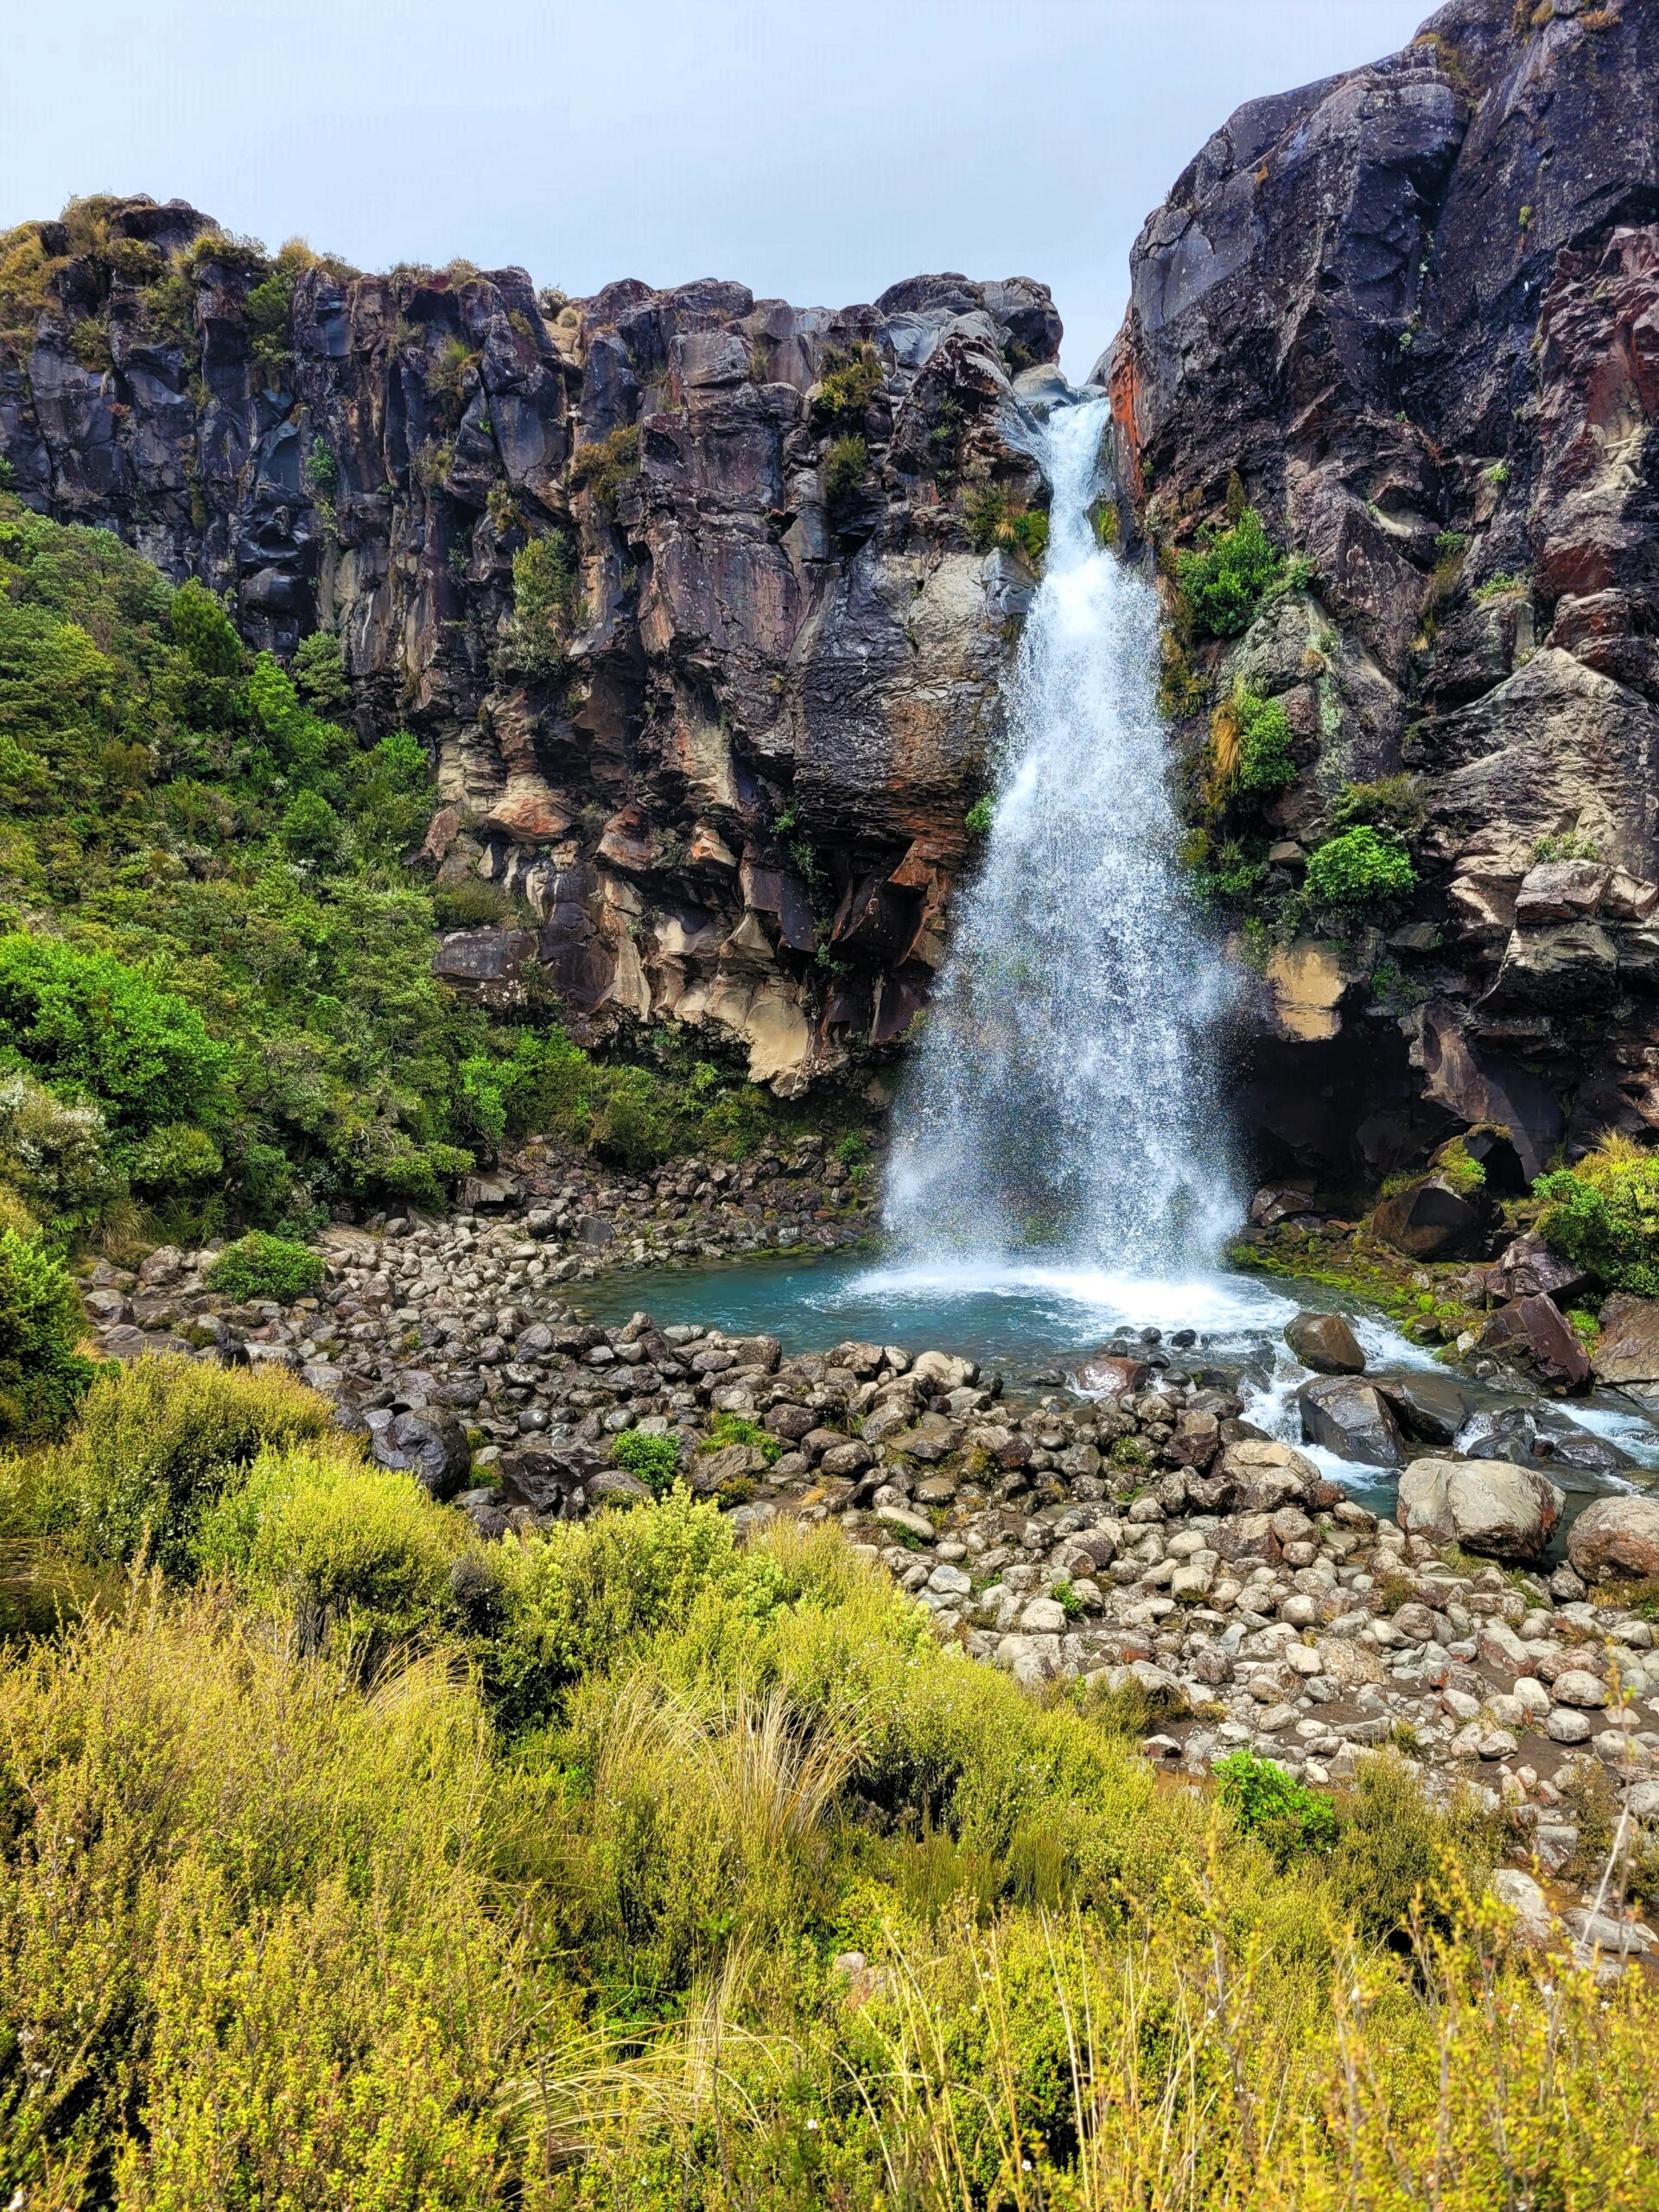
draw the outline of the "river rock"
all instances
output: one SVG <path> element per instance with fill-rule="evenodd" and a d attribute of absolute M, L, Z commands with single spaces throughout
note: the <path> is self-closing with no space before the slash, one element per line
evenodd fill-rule
<path fill-rule="evenodd" d="M 1332 1375 L 1357 1375 L 1364 1372 L 1366 1358 L 1347 1320 L 1338 1313 L 1304 1312 L 1297 1314 L 1285 1327 L 1285 1341 L 1301 1363 L 1319 1373 Z"/>
<path fill-rule="evenodd" d="M 1413 1373 L 1402 1376 L 1375 1377 L 1376 1387 L 1389 1402 L 1409 1434 L 1428 1443 L 1451 1444 L 1469 1419 L 1469 1402 L 1450 1376 L 1439 1373 Z"/>
<path fill-rule="evenodd" d="M 1351 1461 L 1382 1467 L 1398 1466 L 1405 1455 L 1400 1427 L 1389 1404 L 1375 1386 L 1354 1377 L 1333 1376 L 1303 1386 L 1298 1395 L 1304 1440 L 1318 1444 Z"/>
<path fill-rule="evenodd" d="M 592 1493 L 607 1465 L 601 1452 L 576 1439 L 550 1437 L 532 1446 L 505 1453 L 499 1463 L 502 1495 L 508 1505 L 523 1507 L 540 1519 L 567 1518 L 580 1510 L 582 1500 Z"/>
<path fill-rule="evenodd" d="M 1372 1226 L 1376 1235 L 1410 1257 L 1423 1259 L 1448 1256 L 1471 1239 L 1480 1224 L 1479 1211 L 1439 1174 L 1419 1178 L 1382 1200 L 1375 1211 Z"/>
<path fill-rule="evenodd" d="M 1659 1497 L 1623 1496 L 1601 1497 L 1592 1502 L 1575 1520 L 1568 1534 L 1568 1555 L 1573 1568 L 1589 1584 L 1611 1577 L 1640 1579 L 1659 1574 Z"/>
<path fill-rule="evenodd" d="M 1076 1380 L 1079 1392 L 1112 1400 L 1141 1390 L 1152 1370 L 1145 1360 L 1099 1351 L 1085 1360 L 1077 1370 Z"/>
<path fill-rule="evenodd" d="M 1605 1300 L 1599 1314 L 1600 1332 L 1590 1359 L 1597 1381 L 1612 1386 L 1659 1383 L 1659 1300 L 1643 1299 L 1624 1293 L 1613 1293 Z"/>
<path fill-rule="evenodd" d="M 1543 1557 L 1565 1505 L 1565 1492 L 1541 1475 L 1510 1461 L 1423 1458 L 1406 1468 L 1400 1477 L 1396 1510 L 1399 1525 L 1408 1533 L 1442 1544 L 1456 1542 L 1469 1551 L 1496 1558 L 1536 1561 Z"/>
<path fill-rule="evenodd" d="M 1558 1300 L 1569 1300 L 1584 1288 L 1588 1280 L 1582 1271 L 1554 1252 L 1536 1231 L 1529 1231 L 1511 1240 L 1486 1274 L 1490 1287 L 1499 1298 L 1510 1300 L 1542 1294 Z"/>
<path fill-rule="evenodd" d="M 1524 1358 L 1546 1382 L 1570 1389 L 1581 1388 L 1589 1379 L 1592 1367 L 1585 1348 L 1550 1297 L 1541 1293 L 1512 1301 L 1498 1309 L 1483 1327 L 1479 1340 L 1482 1349 Z"/>
<path fill-rule="evenodd" d="M 446 1502 L 464 1488 L 470 1468 L 470 1453 L 465 1433 L 453 1415 L 430 1409 L 398 1414 L 372 1436 L 372 1456 L 384 1467 L 411 1472 L 434 1498 Z"/>
<path fill-rule="evenodd" d="M 1274 1439 L 1246 1439 L 1229 1445 L 1222 1455 L 1219 1472 L 1236 1486 L 1245 1511 L 1254 1514 L 1270 1513 L 1288 1503 L 1311 1503 L 1320 1489 L 1321 1479 L 1316 1465 L 1293 1447 Z"/>

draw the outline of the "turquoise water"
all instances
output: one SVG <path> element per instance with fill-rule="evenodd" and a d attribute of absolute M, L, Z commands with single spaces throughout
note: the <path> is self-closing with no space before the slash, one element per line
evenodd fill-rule
<path fill-rule="evenodd" d="M 796 1259 L 779 1255 L 617 1276 L 571 1288 L 578 1306 L 597 1322 L 613 1326 L 644 1308 L 661 1325 L 690 1321 L 736 1333 L 772 1333 L 790 1354 L 826 1350 L 849 1338 L 899 1344 L 912 1355 L 931 1347 L 970 1357 L 1021 1395 L 1114 1338 L 1157 1328 L 1173 1361 L 1192 1371 L 1211 1366 L 1236 1377 L 1248 1417 L 1265 1432 L 1295 1444 L 1363 1502 L 1391 1510 L 1394 1478 L 1302 1442 L 1296 1390 L 1309 1376 L 1284 1344 L 1284 1325 L 1299 1309 L 1345 1311 L 1374 1375 L 1434 1369 L 1440 1363 L 1386 1322 L 1319 1284 L 1217 1272 L 1180 1281 L 1143 1280 L 1057 1261 L 915 1262 L 868 1252 Z M 1482 1444 L 1478 1425 L 1522 1406 L 1541 1430 L 1568 1439 L 1586 1431 L 1625 1458 L 1624 1468 L 1599 1471 L 1551 1461 L 1547 1471 L 1569 1492 L 1569 1511 L 1606 1488 L 1646 1484 L 1659 1466 L 1659 1431 L 1633 1402 L 1612 1392 L 1567 1402 L 1541 1400 L 1480 1382 L 1453 1370 L 1471 1408 L 1471 1424 L 1459 1442 L 1472 1456 L 1510 1456 L 1510 1446 Z M 1196 1336 L 1187 1346 L 1170 1340 L 1185 1329 Z"/>

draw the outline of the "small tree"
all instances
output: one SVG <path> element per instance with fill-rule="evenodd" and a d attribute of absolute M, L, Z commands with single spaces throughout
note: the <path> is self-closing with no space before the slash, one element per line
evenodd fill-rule
<path fill-rule="evenodd" d="M 50 1438 L 60 1434 L 73 1418 L 93 1378 L 95 1366 L 74 1349 L 85 1325 L 79 1300 L 65 1267 L 37 1241 L 9 1227 L 0 1230 L 0 1440 L 9 1441 Z"/>

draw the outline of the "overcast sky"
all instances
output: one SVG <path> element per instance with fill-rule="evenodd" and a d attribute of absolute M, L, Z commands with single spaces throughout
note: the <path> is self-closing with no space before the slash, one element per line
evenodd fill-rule
<path fill-rule="evenodd" d="M 1026 274 L 1050 283 L 1066 323 L 1065 366 L 1084 376 L 1122 317 L 1133 236 L 1205 137 L 1240 103 L 1376 57 L 1408 41 L 1433 0 L 291 0 L 281 10 L 245 0 L 0 0 L 0 226 L 54 212 L 70 194 L 109 190 L 188 198 L 230 228 L 276 243 L 295 232 L 366 268 L 464 256 L 486 267 L 513 263 L 575 295 L 625 276 L 661 285 L 717 275 L 801 304 L 849 305 L 918 271 L 957 269 L 983 278 Z"/>

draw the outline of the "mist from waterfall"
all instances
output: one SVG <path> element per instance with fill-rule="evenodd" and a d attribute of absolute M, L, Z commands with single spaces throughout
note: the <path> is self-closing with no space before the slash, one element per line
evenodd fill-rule
<path fill-rule="evenodd" d="M 1154 703 L 1159 609 L 1152 588 L 1098 541 L 1093 521 L 1109 403 L 1093 398 L 1051 413 L 1039 456 L 1052 493 L 1048 553 L 1009 680 L 994 818 L 978 870 L 962 892 L 950 952 L 906 1077 L 884 1207 L 888 1232 L 913 1261 L 1004 1260 L 1037 1255 L 1131 1278 L 1187 1276 L 1213 1266 L 1220 1238 L 1236 1220 L 1211 1037 L 1230 992 L 1226 967 L 1194 912 L 1175 854 L 1179 833 L 1166 782 L 1166 738 Z"/>

